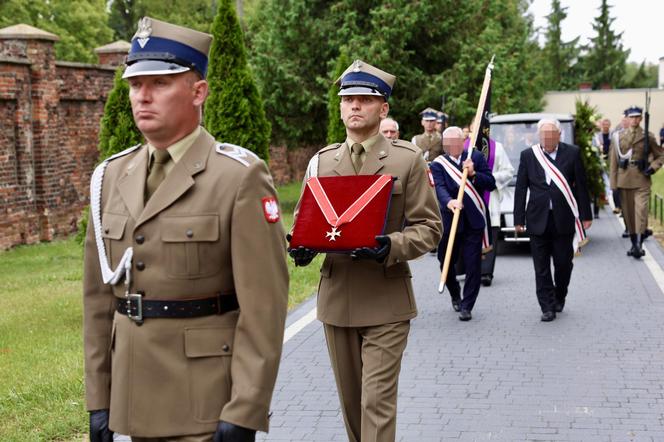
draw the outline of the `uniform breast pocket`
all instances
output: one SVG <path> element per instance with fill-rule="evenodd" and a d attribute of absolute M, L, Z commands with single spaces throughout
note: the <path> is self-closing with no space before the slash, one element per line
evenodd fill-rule
<path fill-rule="evenodd" d="M 114 261 L 120 259 L 125 251 L 125 247 L 121 244 L 128 219 L 128 215 L 118 214 L 105 212 L 102 214 L 101 229 L 101 235 L 104 241 L 108 257 L 113 269 L 118 264 Z"/>
<path fill-rule="evenodd" d="M 176 216 L 161 217 L 161 238 L 165 248 L 168 273 L 169 277 L 176 279 L 194 279 L 213 275 L 221 271 L 221 263 L 219 239 L 219 219 L 217 214 L 204 214 L 200 215 Z"/>

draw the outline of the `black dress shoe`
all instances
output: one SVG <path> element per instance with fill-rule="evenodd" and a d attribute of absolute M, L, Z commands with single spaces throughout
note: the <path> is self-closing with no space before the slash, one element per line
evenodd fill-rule
<path fill-rule="evenodd" d="M 464 321 L 468 321 L 472 319 L 472 316 L 470 311 L 466 310 L 461 310 L 460 314 L 459 315 L 459 320 Z"/>
<path fill-rule="evenodd" d="M 563 310 L 565 305 L 565 301 L 561 301 L 563 302 L 556 302 L 555 307 L 555 312 L 557 313 L 561 313 Z"/>
<path fill-rule="evenodd" d="M 492 275 L 482 275 L 481 278 L 481 284 L 484 286 L 491 286 L 493 277 Z"/>
<path fill-rule="evenodd" d="M 627 230 L 626 228 L 625 230 L 622 234 L 622 238 L 628 238 L 630 236 L 628 231 Z"/>
<path fill-rule="evenodd" d="M 460 300 L 452 300 L 452 306 L 455 312 L 459 312 L 460 310 Z"/>
<path fill-rule="evenodd" d="M 541 319 L 542 322 L 548 322 L 553 321 L 556 317 L 556 313 L 553 311 L 547 311 L 542 314 Z"/>

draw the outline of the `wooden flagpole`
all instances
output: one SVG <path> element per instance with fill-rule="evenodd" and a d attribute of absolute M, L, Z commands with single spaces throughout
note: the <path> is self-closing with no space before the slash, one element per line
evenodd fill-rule
<path fill-rule="evenodd" d="M 471 158 L 472 150 L 475 146 L 480 129 L 482 114 L 485 104 L 491 79 L 491 75 L 495 54 L 486 68 L 484 80 L 479 101 L 474 120 L 475 127 L 472 133 L 470 143 L 468 149 L 468 154 L 467 158 Z M 438 289 L 439 293 L 443 293 L 445 287 L 445 283 L 449 269 L 454 242 L 460 214 L 460 208 L 455 208 L 448 242 Z M 464 167 L 462 179 L 457 197 L 457 200 L 460 204 L 462 202 L 468 175 L 468 169 Z"/>

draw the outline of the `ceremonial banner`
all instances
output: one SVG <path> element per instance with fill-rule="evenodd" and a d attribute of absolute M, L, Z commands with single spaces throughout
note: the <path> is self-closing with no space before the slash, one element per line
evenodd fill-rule
<path fill-rule="evenodd" d="M 289 248 L 295 248 L 302 246 L 321 252 L 348 252 L 360 247 L 378 247 L 374 237 L 384 232 L 394 179 L 389 175 L 358 175 L 353 176 L 313 177 L 307 181 L 301 200 Z"/>

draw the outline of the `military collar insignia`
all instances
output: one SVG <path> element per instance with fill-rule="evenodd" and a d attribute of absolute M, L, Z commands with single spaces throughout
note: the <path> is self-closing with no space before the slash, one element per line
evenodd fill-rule
<path fill-rule="evenodd" d="M 359 72 L 361 71 L 362 63 L 360 60 L 356 60 L 353 65 L 353 72 Z"/>
<path fill-rule="evenodd" d="M 147 17 L 143 17 L 138 24 L 138 29 L 136 35 L 139 45 L 144 48 L 148 41 L 152 33 L 151 20 Z"/>

